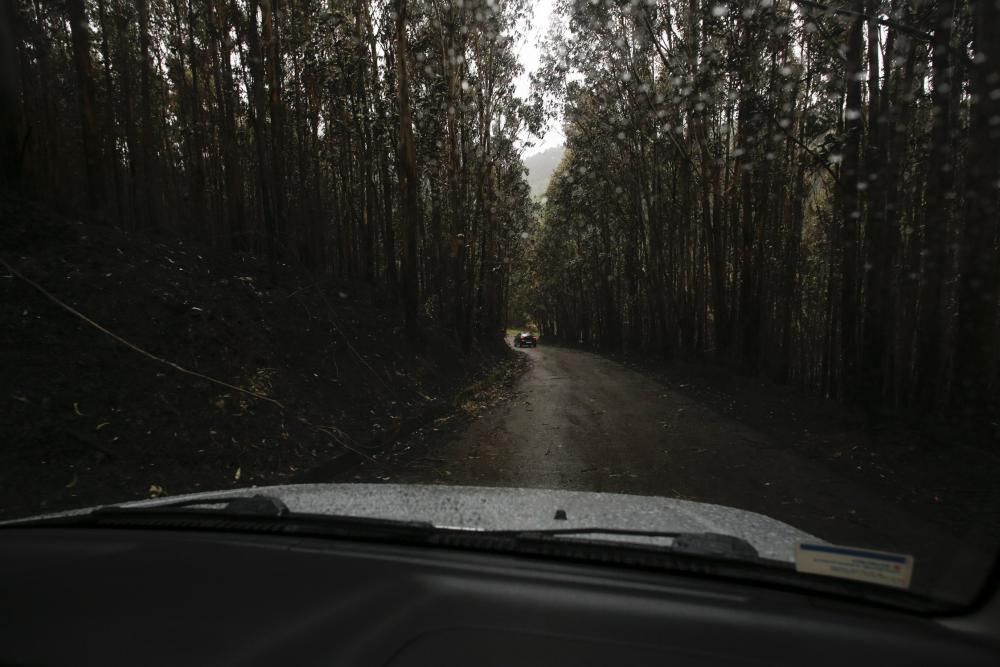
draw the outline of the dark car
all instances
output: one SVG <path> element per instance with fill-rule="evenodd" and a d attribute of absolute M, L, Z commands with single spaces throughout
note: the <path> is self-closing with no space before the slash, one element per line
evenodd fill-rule
<path fill-rule="evenodd" d="M 531 332 L 523 332 L 514 337 L 514 347 L 537 347 L 537 339 Z"/>

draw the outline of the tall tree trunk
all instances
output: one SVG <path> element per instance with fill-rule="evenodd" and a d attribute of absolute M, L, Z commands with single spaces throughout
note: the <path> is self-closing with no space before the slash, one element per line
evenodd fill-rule
<path fill-rule="evenodd" d="M 874 420 L 882 409 L 888 360 L 887 349 L 887 328 L 890 311 L 888 286 L 892 258 L 884 186 L 886 179 L 883 171 L 889 139 L 884 136 L 885 130 L 893 128 L 888 125 L 890 94 L 881 95 L 879 83 L 879 56 L 878 25 L 871 20 L 868 24 L 868 131 L 865 155 L 870 176 L 867 180 L 867 216 L 865 220 L 865 257 L 864 290 L 865 294 L 861 349 L 860 392 L 870 420 Z M 879 9 L 877 0 L 869 0 L 867 14 L 874 17 Z M 895 31 L 891 30 L 888 37 L 887 58 L 894 57 L 891 46 Z M 891 90 L 888 78 L 883 86 L 886 92 Z"/>
<path fill-rule="evenodd" d="M 861 182 L 867 184 L 867 179 L 860 169 L 860 149 L 863 138 L 862 94 L 863 24 L 864 0 L 853 0 L 851 7 L 859 15 L 852 19 L 848 29 L 845 71 L 846 96 L 844 156 L 840 176 L 841 234 L 841 257 L 840 264 L 841 282 L 840 327 L 841 343 L 842 393 L 850 401 L 858 400 L 858 364 L 857 325 L 858 293 L 857 270 L 859 250 L 859 222 L 861 218 L 861 200 L 858 194 Z"/>
<path fill-rule="evenodd" d="M 267 147 L 268 137 L 266 120 L 267 102 L 265 87 L 264 58 L 257 22 L 255 3 L 251 3 L 248 13 L 248 43 L 250 56 L 252 119 L 257 166 L 256 172 L 261 201 L 261 213 L 263 217 L 265 252 L 272 281 L 276 277 L 277 265 L 277 234 L 273 201 L 272 175 Z"/>
<path fill-rule="evenodd" d="M 1000 290 L 1000 266 L 998 262 L 998 221 L 1000 217 L 1000 126 L 1000 47 L 1000 9 L 995 2 L 973 2 L 973 50 L 976 55 L 972 65 L 968 168 L 964 228 L 960 254 L 959 310 L 956 358 L 956 373 L 954 401 L 956 407 L 977 421 L 997 411 L 996 365 L 998 294 Z"/>
<path fill-rule="evenodd" d="M 123 215 L 121 163 L 119 158 L 118 143 L 120 125 L 116 117 L 115 96 L 115 88 L 112 73 L 112 60 L 109 36 L 111 29 L 108 18 L 105 0 L 97 0 L 98 12 L 100 25 L 101 43 L 101 55 L 106 93 L 103 115 L 103 132 L 105 144 L 102 148 L 102 153 L 110 164 L 113 182 L 113 189 L 114 219 L 120 225 Z"/>
<path fill-rule="evenodd" d="M 275 239 L 286 237 L 285 198 L 284 138 L 285 134 L 284 107 L 282 99 L 282 78 L 279 42 L 279 35 L 275 21 L 275 14 L 279 9 L 278 0 L 260 0 L 262 26 L 261 35 L 263 43 L 261 55 L 264 60 L 268 92 L 269 138 L 270 143 L 269 162 L 270 169 L 268 173 L 272 186 L 272 214 Z"/>
<path fill-rule="evenodd" d="M 210 236 L 212 217 L 207 207 L 204 156 L 204 148 L 201 113 L 201 95 L 199 75 L 199 59 L 195 43 L 195 14 L 192 0 L 188 0 L 187 9 L 188 64 L 191 75 L 191 81 L 189 111 L 191 115 L 190 122 L 192 181 L 191 185 L 193 218 L 192 224 L 197 225 L 201 222 L 201 228 L 194 228 L 192 232 L 203 237 Z"/>
<path fill-rule="evenodd" d="M 0 1 L 0 188 L 6 187 L 14 191 L 21 188 L 22 156 L 20 133 L 21 127 L 21 107 L 17 102 L 19 90 L 18 81 L 17 53 L 15 47 L 16 41 L 13 28 L 15 16 L 14 1 Z"/>
<path fill-rule="evenodd" d="M 77 82 L 82 144 L 88 207 L 91 213 L 101 218 L 105 216 L 102 172 L 103 166 L 100 152 L 95 105 L 94 81 L 90 49 L 90 28 L 83 0 L 66 0 L 72 38 L 73 58 Z"/>
<path fill-rule="evenodd" d="M 222 148 L 224 176 L 227 198 L 227 224 L 230 246 L 234 251 L 247 248 L 243 182 L 236 132 L 236 120 L 238 111 L 235 90 L 235 85 L 231 63 L 232 45 L 229 26 L 239 21 L 239 14 L 231 4 L 227 5 L 226 0 L 217 0 L 216 13 L 217 27 L 220 38 L 221 88 L 219 102 L 222 114 Z"/>
<path fill-rule="evenodd" d="M 943 394 L 944 374 L 944 286 L 948 271 L 948 233 L 954 199 L 955 160 L 954 139 L 955 110 L 952 104 L 953 87 L 962 85 L 954 77 L 951 47 L 953 19 L 952 3 L 947 0 L 938 0 L 936 8 L 931 81 L 932 123 L 926 187 L 927 195 L 922 251 L 923 265 L 921 274 L 920 315 L 917 357 L 916 408 L 920 413 L 935 409 Z"/>
<path fill-rule="evenodd" d="M 152 65 L 150 61 L 149 0 L 137 0 L 139 17 L 139 122 L 140 126 L 139 139 L 142 156 L 140 171 L 142 175 L 142 196 L 144 219 L 142 227 L 149 228 L 159 227 L 159 208 L 156 200 L 160 198 L 154 194 L 153 185 L 154 172 L 158 170 L 153 159 L 153 150 L 156 140 L 153 130 L 153 120 L 152 83 L 149 78 Z"/>
<path fill-rule="evenodd" d="M 406 27 L 407 0 L 395 0 L 396 12 L 396 53 L 399 118 L 399 135 L 397 149 L 400 183 L 400 216 L 402 225 L 404 248 L 400 279 L 407 334 L 412 343 L 418 343 L 419 334 L 417 318 L 419 294 L 417 256 L 417 230 L 419 222 L 419 205 L 418 201 L 416 156 L 411 117 L 409 93 L 408 50 Z"/>
<path fill-rule="evenodd" d="M 153 153 L 155 139 L 152 124 L 151 75 L 151 49 L 149 11 L 149 0 L 137 0 L 139 24 L 140 52 L 140 123 L 141 165 L 142 195 L 144 219 L 142 227 L 155 228 L 159 226 L 159 219 L 157 201 L 158 197 L 154 196 L 153 181 L 155 167 Z"/>

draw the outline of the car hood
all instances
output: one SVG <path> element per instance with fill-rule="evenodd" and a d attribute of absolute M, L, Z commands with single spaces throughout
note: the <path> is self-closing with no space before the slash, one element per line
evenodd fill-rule
<path fill-rule="evenodd" d="M 368 484 L 305 484 L 264 487 L 194 494 L 128 503 L 122 506 L 147 507 L 188 499 L 248 496 L 262 494 L 278 498 L 293 512 L 429 522 L 439 527 L 479 530 L 538 530 L 568 528 L 591 528 L 692 533 L 717 533 L 744 539 L 754 547 L 762 558 L 794 563 L 796 545 L 803 542 L 819 543 L 823 541 L 784 523 L 760 514 L 724 506 L 670 498 L 580 491 L 430 485 Z M 566 520 L 555 520 L 557 510 L 565 511 Z M 642 538 L 624 537 L 628 542 L 643 542 Z"/>

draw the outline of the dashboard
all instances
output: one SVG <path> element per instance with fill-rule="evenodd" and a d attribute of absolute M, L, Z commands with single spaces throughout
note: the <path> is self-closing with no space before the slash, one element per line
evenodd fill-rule
<path fill-rule="evenodd" d="M 35 665 L 61 664 L 378 665 L 798 665 L 893 664 L 918 665 L 1000 665 L 996 631 L 983 618 L 939 620 L 821 597 L 713 579 L 502 555 L 324 539 L 175 530 L 38 528 L 0 530 L 0 664 Z"/>

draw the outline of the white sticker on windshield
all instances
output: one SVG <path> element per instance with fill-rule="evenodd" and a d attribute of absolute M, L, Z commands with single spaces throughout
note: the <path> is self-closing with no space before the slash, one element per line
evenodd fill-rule
<path fill-rule="evenodd" d="M 800 572 L 862 581 L 900 588 L 908 588 L 910 584 L 914 560 L 912 556 L 864 549 L 828 545 L 800 544 L 796 552 L 796 570 Z"/>

